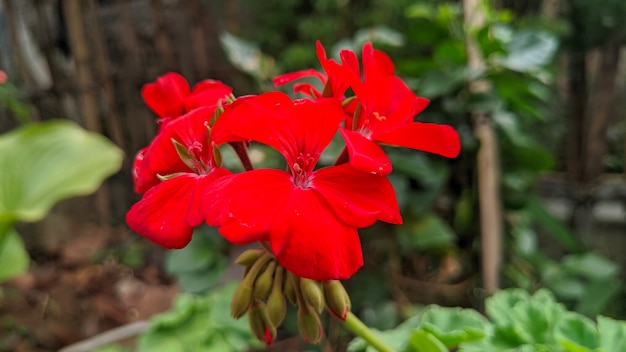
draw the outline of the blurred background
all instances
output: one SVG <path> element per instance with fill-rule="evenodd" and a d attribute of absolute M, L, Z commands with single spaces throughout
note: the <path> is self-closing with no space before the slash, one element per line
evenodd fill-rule
<path fill-rule="evenodd" d="M 0 93 L 0 134 L 29 122 L 66 118 L 107 137 L 126 153 L 122 170 L 107 180 L 95 195 L 63 201 L 41 222 L 18 226 L 32 260 L 29 272 L 0 286 L 0 351 L 54 351 L 116 327 L 130 326 L 143 332 L 146 325 L 135 325 L 171 308 L 174 299 L 213 292 L 205 306 L 192 305 L 169 322 L 195 319 L 191 311 L 204 312 L 209 305 L 228 302 L 228 294 L 214 293 L 229 278 L 239 278 L 231 259 L 238 252 L 209 228 L 200 228 L 189 248 L 168 253 L 128 230 L 123 215 L 140 197 L 133 193 L 131 171 L 134 154 L 149 143 L 156 132 L 155 115 L 142 103 L 140 88 L 170 70 L 183 74 L 192 85 L 204 79 L 218 79 L 233 87 L 235 95 L 255 94 L 272 88 L 271 79 L 278 74 L 319 66 L 315 52 L 315 40 L 321 40 L 332 58 L 342 49 L 359 50 L 366 40 L 390 55 L 399 74 L 416 93 L 432 100 L 428 108 L 415 120 L 452 124 L 461 134 L 463 152 L 453 161 L 415 151 L 388 149 L 395 168 L 391 176 L 405 218 L 402 227 L 379 224 L 362 231 L 366 267 L 346 283 L 356 312 L 370 327 L 390 329 L 427 304 L 481 308 L 486 295 L 500 288 L 518 287 L 533 291 L 546 286 L 567 307 L 583 314 L 626 318 L 626 258 L 626 51 L 626 1 L 605 0 L 600 7 L 595 0 L 501 0 L 479 1 L 401 0 L 1 0 L 0 5 L 0 67 L 9 77 Z M 328 338 L 319 346 L 306 346 L 297 335 L 293 318 L 279 333 L 280 340 L 272 350 L 342 351 L 349 339 L 330 318 L 325 320 Z M 215 315 L 224 336 L 239 336 L 243 351 L 251 342 L 238 325 L 230 327 Z M 277 163 L 259 146 L 258 167 Z M 200 322 L 185 332 L 201 339 L 207 326 Z M 134 347 L 136 331 L 123 347 L 110 347 L 112 352 Z M 145 339 L 142 346 L 146 350 L 164 341 Z M 178 336 L 176 322 L 162 336 Z M 210 343 L 206 350 L 222 351 Z"/>

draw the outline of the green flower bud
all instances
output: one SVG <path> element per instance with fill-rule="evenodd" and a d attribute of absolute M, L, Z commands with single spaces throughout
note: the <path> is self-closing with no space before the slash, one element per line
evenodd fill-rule
<path fill-rule="evenodd" d="M 331 313 L 340 319 L 345 321 L 347 315 L 351 308 L 351 303 L 350 298 L 348 294 L 343 286 L 340 281 L 334 280 L 323 282 L 323 287 L 326 304 Z"/>
<path fill-rule="evenodd" d="M 313 280 L 309 279 L 301 278 L 300 281 L 300 287 L 304 300 L 319 313 L 323 310 L 324 304 L 324 299 L 323 292 L 318 281 Z"/>
<path fill-rule="evenodd" d="M 287 271 L 286 272 L 283 289 L 285 296 L 289 299 L 290 303 L 295 306 L 297 305 L 297 298 L 294 286 L 295 279 L 296 279 L 292 274 Z"/>
<path fill-rule="evenodd" d="M 273 280 L 274 273 L 276 266 L 276 261 L 271 260 L 265 269 L 257 278 L 254 283 L 253 290 L 253 294 L 255 298 L 264 300 L 267 299 L 271 291 L 273 284 Z"/>
<path fill-rule="evenodd" d="M 248 269 L 242 281 L 234 292 L 231 302 L 231 315 L 237 319 L 246 314 L 247 311 L 252 301 L 253 293 L 253 285 L 262 270 L 266 267 L 267 263 L 274 258 L 267 252 L 261 255 Z"/>
<path fill-rule="evenodd" d="M 244 280 L 239 284 L 234 293 L 231 302 L 231 316 L 237 319 L 246 314 L 250 305 L 252 301 L 252 287 L 249 283 Z"/>
<path fill-rule="evenodd" d="M 283 267 L 279 265 L 276 269 L 275 274 L 272 290 L 268 298 L 267 303 L 267 309 L 270 320 L 274 326 L 279 326 L 285 318 L 287 308 L 285 299 L 283 294 L 282 285 L 283 287 L 284 273 L 285 271 Z"/>
<path fill-rule="evenodd" d="M 299 332 L 306 342 L 314 344 L 318 343 L 320 341 L 323 334 L 323 330 L 319 316 L 310 306 L 304 305 L 299 308 L 297 315 L 298 324 Z"/>
<path fill-rule="evenodd" d="M 260 248 L 256 249 L 249 249 L 240 254 L 236 260 L 234 261 L 238 264 L 244 266 L 250 266 L 254 264 L 259 258 L 262 254 L 266 253 L 267 252 L 263 249 Z"/>
<path fill-rule="evenodd" d="M 249 322 L 250 328 L 257 338 L 266 344 L 271 345 L 277 333 L 276 327 L 271 322 L 264 302 L 256 299 L 249 310 Z"/>

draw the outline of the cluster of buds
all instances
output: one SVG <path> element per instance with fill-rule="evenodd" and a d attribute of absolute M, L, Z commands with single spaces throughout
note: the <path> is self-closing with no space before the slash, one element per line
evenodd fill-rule
<path fill-rule="evenodd" d="M 283 323 L 287 310 L 287 300 L 297 308 L 298 327 L 301 335 L 308 343 L 318 343 L 323 334 L 320 316 L 325 307 L 340 320 L 345 320 L 350 310 L 350 299 L 342 284 L 338 280 L 318 281 L 299 277 L 284 269 L 270 252 L 264 248 L 245 250 L 235 262 L 245 267 L 244 277 L 234 293 L 231 303 L 231 315 L 238 319 L 247 313 L 251 330 L 263 342 L 270 345 L 276 337 L 278 327 Z"/>

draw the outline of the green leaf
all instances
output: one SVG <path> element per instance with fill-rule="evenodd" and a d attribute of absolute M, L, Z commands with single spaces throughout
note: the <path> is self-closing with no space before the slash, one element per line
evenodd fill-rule
<path fill-rule="evenodd" d="M 370 41 L 375 43 L 373 44 L 381 44 L 398 47 L 402 46 L 405 42 L 403 34 L 391 28 L 384 26 L 375 26 L 368 28 L 362 29 L 356 32 L 353 43 L 357 47 L 361 47 L 364 43 Z"/>
<path fill-rule="evenodd" d="M 263 54 L 256 44 L 237 37 L 225 31 L 220 34 L 220 40 L 223 48 L 230 62 L 237 68 L 242 71 L 251 75 L 259 80 L 268 79 L 275 75 L 275 60 L 271 57 Z"/>
<path fill-rule="evenodd" d="M 508 290 L 503 290 L 496 293 L 492 296 L 486 299 L 485 306 L 487 314 L 493 323 L 498 326 L 507 326 L 511 325 L 510 310 L 520 302 L 524 302 L 529 300 L 530 296 L 527 291 L 520 289 L 506 289 Z"/>
<path fill-rule="evenodd" d="M 70 121 L 50 121 L 41 123 L 27 125 L 0 136 L 0 165 L 3 171 L 0 175 L 0 217 L 9 216 L 17 220 L 33 222 L 42 219 L 55 203 L 65 198 L 92 193 L 98 188 L 104 179 L 120 169 L 123 155 L 122 151 L 101 135 L 86 131 Z"/>
<path fill-rule="evenodd" d="M 381 340 L 390 347 L 397 351 L 402 350 L 406 348 L 413 331 L 417 328 L 421 316 L 417 315 L 406 320 L 395 328 L 391 330 L 387 330 L 383 332 L 373 329 Z M 368 344 L 366 341 L 359 337 L 357 337 L 350 342 L 347 351 L 350 352 L 377 352 L 377 350 Z"/>
<path fill-rule="evenodd" d="M 557 219 L 548 212 L 538 198 L 534 197 L 527 202 L 527 208 L 534 221 L 535 221 L 542 227 L 569 251 L 574 252 L 578 252 L 582 250 L 582 246 L 576 238 L 561 221 Z"/>
<path fill-rule="evenodd" d="M 587 282 L 583 294 L 579 299 L 575 309 L 582 314 L 591 315 L 596 315 L 606 306 L 610 303 L 611 299 L 618 293 L 621 287 L 621 283 L 616 278 L 611 280 L 598 280 Z"/>
<path fill-rule="evenodd" d="M 568 352 L 583 352 L 592 351 L 599 347 L 599 335 L 595 325 L 591 320 L 584 316 L 576 313 L 569 312 L 563 320 L 559 324 L 556 331 L 556 338 L 560 345 Z"/>
<path fill-rule="evenodd" d="M 433 214 L 429 214 L 419 219 L 413 220 L 409 219 L 402 225 L 398 229 L 399 240 L 404 250 L 429 250 L 444 247 L 450 245 L 456 237 L 454 231 L 439 217 Z"/>
<path fill-rule="evenodd" d="M 423 312 L 420 328 L 430 333 L 449 348 L 454 347 L 464 342 L 468 342 L 482 339 L 486 336 L 489 325 L 488 321 L 480 314 L 476 311 L 471 309 L 453 308 L 446 308 L 435 305 L 431 305 Z"/>
<path fill-rule="evenodd" d="M 600 334 L 600 349 L 605 352 L 622 351 L 626 351 L 626 322 L 616 320 L 603 316 L 599 316 L 597 319 L 598 330 Z"/>
<path fill-rule="evenodd" d="M 504 66 L 514 71 L 527 72 L 537 70 L 550 63 L 554 56 L 558 47 L 558 42 L 555 36 L 545 31 L 527 30 L 522 30 L 515 34 L 512 39 L 507 48 L 508 54 L 503 62 Z"/>
<path fill-rule="evenodd" d="M 30 261 L 30 259 L 20 236 L 14 230 L 10 229 L 4 233 L 0 233 L 0 283 L 6 280 L 20 275 L 27 271 Z"/>
<path fill-rule="evenodd" d="M 246 350 L 251 347 L 258 347 L 259 343 L 250 331 L 246 319 L 236 320 L 230 317 L 229 302 L 237 284 L 232 283 L 203 297 L 183 294 L 177 298 L 174 308 L 169 312 L 158 315 L 152 319 L 152 323 L 149 329 L 140 337 L 138 352 L 152 351 L 173 352 L 196 351 L 215 351 L 234 352 Z"/>
<path fill-rule="evenodd" d="M 570 272 L 592 280 L 604 280 L 615 279 L 619 271 L 619 266 L 615 263 L 604 257 L 598 254 L 589 252 L 590 253 L 586 253 L 566 256 L 563 260 L 562 265 Z"/>
<path fill-rule="evenodd" d="M 420 329 L 413 332 L 411 336 L 409 342 L 409 346 L 405 350 L 405 352 L 448 352 L 448 350 L 444 344 L 440 341 L 432 334 L 426 331 Z"/>

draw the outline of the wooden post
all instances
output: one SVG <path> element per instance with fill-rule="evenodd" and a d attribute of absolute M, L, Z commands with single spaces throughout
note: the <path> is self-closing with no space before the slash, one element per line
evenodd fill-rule
<path fill-rule="evenodd" d="M 500 269 L 502 258 L 502 223 L 500 189 L 500 175 L 498 155 L 498 143 L 491 120 L 485 113 L 476 111 L 471 113 L 475 136 L 480 141 L 480 149 L 477 156 L 478 192 L 480 216 L 481 245 L 482 255 L 481 260 L 482 267 L 483 287 L 489 295 L 500 288 Z M 484 11 L 481 7 L 481 0 L 463 0 L 467 45 L 468 65 L 471 69 L 479 70 L 484 68 L 484 62 L 481 56 L 477 45 L 471 32 L 485 23 Z M 488 82 L 479 80 L 471 83 L 469 87 L 471 93 L 487 92 L 491 88 Z"/>
<path fill-rule="evenodd" d="M 113 142 L 117 144 L 120 148 L 125 149 L 125 142 L 120 115 L 118 109 L 114 86 L 111 77 L 108 58 L 109 58 L 108 51 L 106 47 L 101 28 L 98 13 L 98 9 L 95 0 L 88 0 L 84 2 L 86 6 L 86 16 L 90 27 L 92 38 L 97 76 L 103 91 L 107 103 L 108 109 L 107 114 L 104 118 L 105 125 Z"/>
<path fill-rule="evenodd" d="M 9 30 L 9 35 L 13 53 L 15 57 L 18 69 L 22 80 L 25 86 L 31 88 L 35 86 L 35 79 L 26 64 L 27 60 L 19 38 L 19 32 L 18 13 L 17 13 L 12 0 L 3 0 L 3 6 L 6 13 L 7 26 Z"/>
<path fill-rule="evenodd" d="M 90 56 L 89 43 L 86 36 L 83 20 L 83 11 L 80 0 L 63 0 L 63 9 L 66 21 L 72 54 L 76 70 L 76 80 L 79 98 L 85 127 L 89 130 L 101 133 L 102 131 L 99 119 L 97 94 L 96 89 L 97 88 L 90 65 Z"/>
<path fill-rule="evenodd" d="M 163 6 L 160 0 L 151 0 L 152 13 L 156 28 L 155 33 L 155 43 L 157 52 L 161 59 L 163 71 L 173 71 L 176 67 L 176 60 L 172 46 L 172 42 L 166 26 Z"/>

